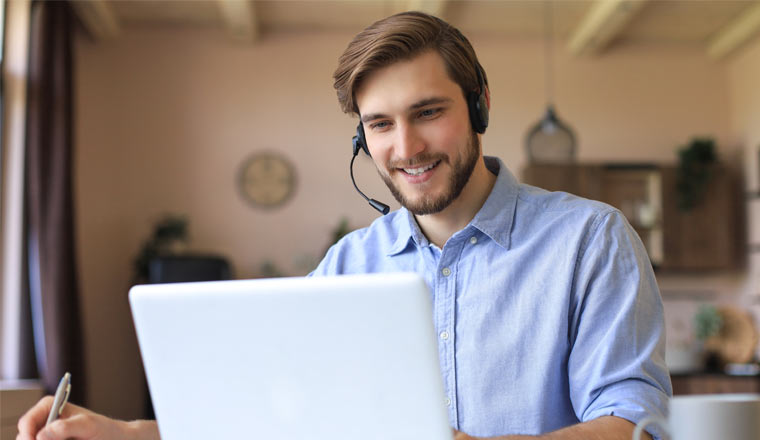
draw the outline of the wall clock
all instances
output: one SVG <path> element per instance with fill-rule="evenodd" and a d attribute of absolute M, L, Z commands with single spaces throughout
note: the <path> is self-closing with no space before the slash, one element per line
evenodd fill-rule
<path fill-rule="evenodd" d="M 293 195 L 296 185 L 296 174 L 295 169 L 291 162 L 282 154 L 273 152 L 261 152 L 249 156 L 243 163 L 239 173 L 238 184 L 244 198 L 254 206 L 264 208 L 271 208 L 283 205 Z"/>

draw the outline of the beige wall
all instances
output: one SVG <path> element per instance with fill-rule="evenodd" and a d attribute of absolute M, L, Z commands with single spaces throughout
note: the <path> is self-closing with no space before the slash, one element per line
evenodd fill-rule
<path fill-rule="evenodd" d="M 746 183 L 745 187 L 748 192 L 760 193 L 760 79 L 760 40 L 757 40 L 746 48 L 730 63 L 730 75 L 733 129 L 745 148 L 745 171 Z M 747 302 L 751 302 L 757 324 L 760 323 L 760 267 L 760 252 L 755 248 L 749 253 L 748 264 L 748 274 L 744 290 Z M 760 241 L 760 199 L 755 198 L 747 202 L 748 243 L 756 246 Z M 760 355 L 760 346 L 756 354 Z"/>
<path fill-rule="evenodd" d="M 715 292 L 720 295 L 708 295 L 700 301 L 683 297 L 670 299 L 666 297 L 665 306 L 666 318 L 668 322 L 668 342 L 670 346 L 680 346 L 693 339 L 693 318 L 701 302 L 737 305 L 743 306 L 754 314 L 756 323 L 760 323 L 760 306 L 757 301 L 758 288 L 757 284 L 760 280 L 760 259 L 755 252 L 747 261 L 748 269 L 732 274 L 690 276 L 657 276 L 663 293 L 685 291 L 708 293 Z M 754 150 L 750 147 L 760 148 L 760 55 L 760 40 L 756 40 L 753 44 L 743 47 L 729 59 L 722 63 L 726 66 L 731 130 L 731 138 L 736 139 L 736 145 L 745 150 L 748 155 L 744 161 L 745 176 L 757 176 L 758 160 L 756 155 L 758 150 Z M 748 229 L 758 229 L 760 217 L 747 215 Z M 758 191 L 757 177 L 747 182 L 747 189 Z M 751 158 L 749 151 L 754 151 Z M 760 345 L 757 353 L 760 354 Z"/>
<path fill-rule="evenodd" d="M 748 147 L 753 146 L 760 150 L 760 79 L 760 39 L 743 49 L 729 64 L 729 77 L 732 117 L 732 129 L 742 145 Z M 760 190 L 760 184 L 758 180 L 757 160 L 755 156 L 752 161 L 747 160 L 747 174 L 754 177 L 752 182 L 748 182 L 748 187 L 756 191 Z"/>
<path fill-rule="evenodd" d="M 559 114 L 575 128 L 580 140 L 579 159 L 587 160 L 675 161 L 675 149 L 696 135 L 716 136 L 724 155 L 733 155 L 737 145 L 730 135 L 728 89 L 724 65 L 707 61 L 701 49 L 686 47 L 637 46 L 623 47 L 597 58 L 574 58 L 561 47 L 556 52 L 556 101 Z M 525 41 L 512 42 L 489 39 L 475 39 L 474 43 L 490 76 L 494 97 L 494 124 L 486 137 L 486 150 L 502 156 L 517 170 L 526 160 L 522 143 L 527 128 L 537 120 L 544 107 L 542 43 Z"/>
<path fill-rule="evenodd" d="M 76 179 L 77 227 L 90 404 L 93 409 L 118 417 L 138 417 L 142 409 L 141 369 L 127 302 L 132 259 L 156 219 L 167 211 L 189 215 L 193 249 L 222 253 L 231 258 L 240 277 L 253 277 L 264 260 L 274 260 L 285 271 L 298 275 L 305 270 L 296 260 L 318 258 L 339 218 L 346 215 L 354 226 L 365 225 L 377 215 L 354 193 L 348 179 L 349 143 L 357 121 L 338 112 L 330 75 L 351 34 L 268 34 L 256 46 L 237 45 L 215 30 L 133 30 L 114 41 L 95 44 L 83 37 L 76 40 Z M 738 144 L 730 118 L 732 110 L 726 64 L 708 62 L 700 49 L 649 47 L 624 47 L 599 58 L 575 59 L 557 50 L 557 105 L 560 115 L 574 126 L 580 137 L 579 157 L 586 160 L 674 161 L 674 149 L 694 135 L 715 135 L 724 154 L 733 154 Z M 543 53 L 540 41 L 509 41 L 476 35 L 471 37 L 490 78 L 493 105 L 491 126 L 484 138 L 485 153 L 501 156 L 516 173 L 525 160 L 522 144 L 525 131 L 544 112 Z M 246 155 L 264 149 L 283 150 L 295 164 L 300 182 L 295 198 L 284 208 L 270 212 L 258 211 L 241 202 L 234 184 L 236 170 Z M 390 203 L 391 198 L 365 158 L 356 169 L 359 184 L 374 197 Z"/>

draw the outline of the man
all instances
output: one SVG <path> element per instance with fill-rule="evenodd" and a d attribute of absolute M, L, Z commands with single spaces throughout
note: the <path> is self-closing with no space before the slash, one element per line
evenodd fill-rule
<path fill-rule="evenodd" d="M 671 388 L 663 357 L 664 347 L 662 306 L 653 275 L 641 242 L 618 210 L 603 204 L 520 185 L 499 160 L 482 156 L 480 135 L 485 129 L 490 101 L 487 79 L 469 42 L 453 27 L 434 17 L 418 13 L 402 13 L 377 22 L 355 37 L 341 57 L 334 82 L 343 111 L 360 114 L 359 141 L 372 156 L 379 173 L 403 208 L 344 238 L 330 250 L 313 275 L 401 271 L 416 271 L 424 276 L 433 293 L 433 309 L 449 415 L 457 439 L 488 437 L 508 439 L 534 434 L 549 439 L 630 439 L 635 423 L 650 414 L 662 415 Z M 155 423 L 115 421 L 69 405 L 60 420 L 40 432 L 42 438 L 158 438 Z M 29 440 L 40 430 L 52 401 L 48 396 L 19 421 L 20 440 Z"/>

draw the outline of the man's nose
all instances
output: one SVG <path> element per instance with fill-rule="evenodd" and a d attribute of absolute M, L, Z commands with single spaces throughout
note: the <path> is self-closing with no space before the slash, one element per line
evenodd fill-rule
<path fill-rule="evenodd" d="M 397 157 L 402 160 L 408 160 L 416 156 L 426 148 L 426 144 L 417 129 L 412 124 L 404 124 L 399 126 L 397 133 L 398 135 L 394 152 Z"/>

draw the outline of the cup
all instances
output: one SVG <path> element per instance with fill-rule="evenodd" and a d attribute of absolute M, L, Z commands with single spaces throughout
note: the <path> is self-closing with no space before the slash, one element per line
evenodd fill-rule
<path fill-rule="evenodd" d="M 669 406 L 669 415 L 666 419 L 654 416 L 645 418 L 638 423 L 633 434 L 633 440 L 639 440 L 642 433 L 647 426 L 654 424 L 661 426 L 672 440 L 713 440 L 717 439 L 744 440 L 760 440 L 760 394 L 712 394 L 710 395 L 691 395 L 677 396 L 670 399 Z"/>

